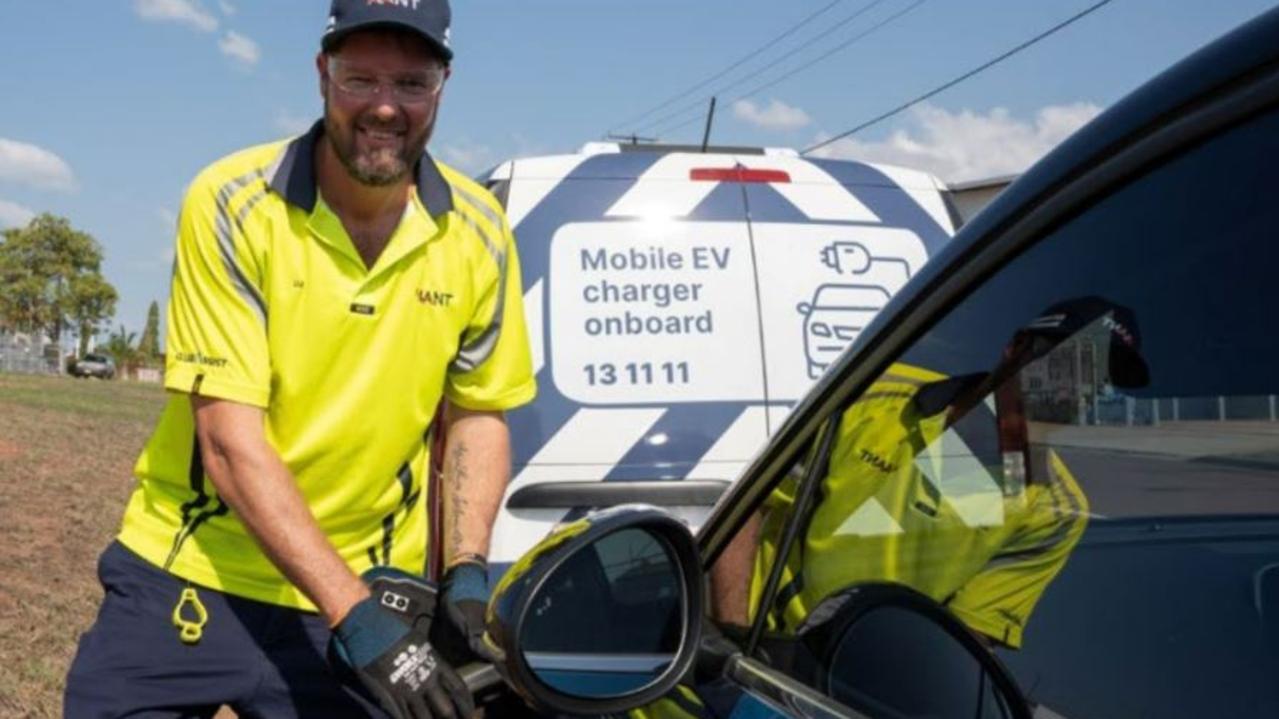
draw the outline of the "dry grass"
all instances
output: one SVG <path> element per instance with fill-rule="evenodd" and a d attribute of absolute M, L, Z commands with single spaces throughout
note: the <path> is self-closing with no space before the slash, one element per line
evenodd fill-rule
<path fill-rule="evenodd" d="M 133 484 L 131 469 L 163 406 L 164 392 L 157 386 L 51 377 L 0 374 L 0 524 L 4 549 L 0 554 L 0 717 L 60 717 L 62 684 L 79 636 L 91 624 L 102 594 L 96 579 L 96 558 L 117 531 L 124 503 Z"/>

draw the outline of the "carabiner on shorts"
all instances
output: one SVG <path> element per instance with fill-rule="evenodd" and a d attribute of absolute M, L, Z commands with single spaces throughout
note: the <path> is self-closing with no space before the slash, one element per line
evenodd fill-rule
<path fill-rule="evenodd" d="M 189 645 L 198 643 L 202 637 L 204 627 L 208 620 L 208 612 L 193 587 L 189 586 L 183 589 L 178 602 L 173 609 L 172 622 L 179 630 L 179 635 L 182 642 Z M 185 618 L 183 609 L 188 606 L 194 615 L 194 619 Z"/>

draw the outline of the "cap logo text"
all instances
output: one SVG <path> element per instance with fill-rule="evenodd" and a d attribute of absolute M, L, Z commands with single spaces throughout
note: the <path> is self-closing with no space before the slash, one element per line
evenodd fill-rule
<path fill-rule="evenodd" d="M 378 5 L 385 5 L 402 7 L 417 10 L 421 0 L 366 0 L 367 5 L 371 6 Z"/>

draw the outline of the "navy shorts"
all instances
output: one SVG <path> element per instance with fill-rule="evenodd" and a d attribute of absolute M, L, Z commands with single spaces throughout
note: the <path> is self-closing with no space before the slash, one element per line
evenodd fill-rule
<path fill-rule="evenodd" d="M 386 715 L 354 688 L 356 681 L 349 672 L 341 676 L 326 659 L 330 632 L 324 620 L 315 614 L 227 595 L 210 589 L 195 588 L 209 615 L 199 643 L 183 644 L 171 616 L 186 583 L 149 563 L 115 541 L 102 553 L 97 570 L 106 595 L 94 625 L 82 637 L 67 680 L 63 715 L 69 719 L 120 717 L 211 717 L 225 703 L 241 717 L 373 717 L 384 719 Z"/>

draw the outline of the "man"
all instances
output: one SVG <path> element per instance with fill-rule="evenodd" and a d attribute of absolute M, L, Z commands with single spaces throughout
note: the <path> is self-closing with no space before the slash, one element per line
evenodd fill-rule
<path fill-rule="evenodd" d="M 104 552 L 99 569 L 106 596 L 94 627 L 83 637 L 67 681 L 66 716 L 209 716 L 223 703 L 252 716 L 382 716 L 449 716 L 471 713 L 471 699 L 453 670 L 433 648 L 421 612 L 395 613 L 419 605 L 427 535 L 425 504 L 432 417 L 442 400 L 447 434 L 442 498 L 444 575 L 433 635 L 449 636 L 481 658 L 488 538 L 509 474 L 509 436 L 502 411 L 530 401 L 535 392 L 521 302 L 519 267 L 510 231 L 498 203 L 479 186 L 426 154 L 451 61 L 448 0 L 335 0 L 317 61 L 325 118 L 302 137 L 235 153 L 204 170 L 190 186 L 181 213 L 168 322 L 166 384 L 171 398 L 135 469 L 138 480 L 118 540 Z"/>

